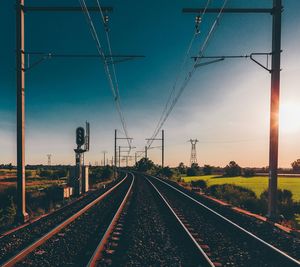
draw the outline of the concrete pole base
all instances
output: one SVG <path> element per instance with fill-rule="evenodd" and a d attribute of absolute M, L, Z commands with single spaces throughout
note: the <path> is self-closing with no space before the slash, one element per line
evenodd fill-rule
<path fill-rule="evenodd" d="M 27 212 L 23 212 L 23 213 L 17 215 L 17 218 L 16 218 L 19 223 L 24 223 L 28 222 L 30 217 L 29 218 L 29 214 Z"/>

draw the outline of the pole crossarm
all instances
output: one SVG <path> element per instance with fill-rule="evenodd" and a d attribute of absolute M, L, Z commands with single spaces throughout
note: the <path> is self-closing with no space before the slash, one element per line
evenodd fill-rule
<path fill-rule="evenodd" d="M 22 52 L 26 55 L 36 55 L 47 56 L 51 58 L 93 58 L 97 58 L 102 57 L 98 54 L 83 54 L 77 53 L 73 54 L 59 53 L 55 53 L 49 52 L 47 53 L 43 52 L 27 51 Z M 143 55 L 127 55 L 118 54 L 114 55 L 104 55 L 106 59 L 107 58 L 145 58 L 145 56 Z"/>
<path fill-rule="evenodd" d="M 151 149 L 162 148 L 162 146 L 157 146 L 153 147 L 149 147 L 148 150 Z"/>
<path fill-rule="evenodd" d="M 83 59 L 98 58 L 102 57 L 98 54 L 79 54 L 81 53 L 75 54 L 70 54 L 54 53 L 48 52 L 50 53 L 36 52 L 32 52 L 22 51 L 22 52 L 27 58 L 28 64 L 27 68 L 24 68 L 25 71 L 27 71 L 47 60 L 49 60 L 53 58 L 78 58 Z M 117 55 L 104 55 L 105 59 L 111 59 L 107 61 L 107 64 L 114 64 L 123 62 L 140 58 L 145 58 L 145 56 L 143 55 L 123 55 L 119 54 Z M 42 57 L 31 64 L 30 63 L 30 56 L 39 56 Z"/>
<path fill-rule="evenodd" d="M 267 66 L 264 65 L 256 59 L 255 60 L 254 56 L 266 56 L 267 58 L 267 65 L 269 61 L 268 58 L 270 56 L 274 53 L 270 52 L 262 52 L 258 53 L 254 52 L 254 53 L 243 55 L 235 55 L 215 56 L 192 56 L 191 58 L 195 60 L 195 61 L 198 59 L 212 59 L 211 61 L 203 62 L 196 65 L 194 66 L 197 67 L 204 66 L 222 61 L 226 59 L 238 59 L 243 58 L 247 59 L 249 58 L 255 63 L 261 67 L 266 70 L 270 73 L 272 72 L 272 69 L 269 69 L 268 66 Z"/>
<path fill-rule="evenodd" d="M 204 12 L 207 13 L 221 13 L 219 12 L 226 13 L 266 13 L 273 14 L 274 9 L 272 8 L 223 8 L 225 9 L 217 8 L 183 8 L 182 11 L 184 13 L 193 13 L 200 14 Z"/>
<path fill-rule="evenodd" d="M 82 7 L 78 6 L 24 6 L 23 4 L 22 9 L 26 12 L 83 12 L 82 9 Z M 113 7 L 101 7 L 101 11 L 98 6 L 90 6 L 86 9 L 90 12 L 113 12 Z"/>

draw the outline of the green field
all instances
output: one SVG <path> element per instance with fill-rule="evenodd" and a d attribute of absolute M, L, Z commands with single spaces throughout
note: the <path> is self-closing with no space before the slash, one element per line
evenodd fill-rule
<path fill-rule="evenodd" d="M 208 186 L 219 184 L 232 184 L 244 187 L 250 189 L 256 193 L 258 198 L 262 192 L 267 189 L 268 185 L 268 177 L 262 176 L 257 176 L 249 178 L 238 176 L 240 177 L 220 177 L 213 175 L 209 175 L 205 176 L 181 177 L 186 182 L 198 180 L 205 180 Z M 278 181 L 278 185 L 279 189 L 286 189 L 291 191 L 293 195 L 293 199 L 296 201 L 300 201 L 300 177 L 279 177 Z"/>

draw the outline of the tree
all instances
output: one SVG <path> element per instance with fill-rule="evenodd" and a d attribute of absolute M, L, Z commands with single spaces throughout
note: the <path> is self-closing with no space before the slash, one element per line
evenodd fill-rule
<path fill-rule="evenodd" d="M 143 158 L 141 159 L 136 163 L 135 167 L 138 171 L 143 172 L 145 172 L 155 169 L 155 165 L 152 161 L 147 158 Z"/>
<path fill-rule="evenodd" d="M 211 175 L 212 173 L 213 167 L 209 165 L 204 165 L 203 170 L 203 174 L 206 175 Z"/>
<path fill-rule="evenodd" d="M 101 178 L 104 179 L 108 179 L 112 178 L 114 173 L 111 167 L 107 165 L 108 166 L 105 166 L 102 172 Z"/>
<path fill-rule="evenodd" d="M 187 176 L 196 176 L 200 174 L 200 168 L 198 164 L 197 163 L 193 163 L 190 168 L 187 169 Z"/>
<path fill-rule="evenodd" d="M 174 174 L 173 170 L 168 166 L 166 167 L 165 167 L 161 169 L 160 168 L 159 174 L 160 174 L 167 177 L 167 178 L 171 178 Z"/>
<path fill-rule="evenodd" d="M 15 205 L 12 197 L 9 197 L 9 203 L 6 209 L 4 217 L 5 219 L 6 224 L 9 225 L 13 223 L 16 215 L 16 207 Z"/>
<path fill-rule="evenodd" d="M 297 159 L 297 160 L 291 163 L 291 165 L 294 171 L 300 171 L 300 159 Z"/>
<path fill-rule="evenodd" d="M 235 161 L 230 161 L 228 165 L 224 168 L 224 176 L 229 176 L 227 177 L 236 176 L 240 176 L 241 174 L 242 169 L 241 168 Z"/>
<path fill-rule="evenodd" d="M 185 174 L 187 170 L 187 168 L 184 164 L 183 162 L 180 162 L 177 168 L 178 172 L 181 174 Z"/>
<path fill-rule="evenodd" d="M 203 190 L 207 188 L 207 184 L 206 181 L 202 180 L 198 180 L 196 181 L 192 181 L 191 184 L 193 187 L 198 187 Z"/>

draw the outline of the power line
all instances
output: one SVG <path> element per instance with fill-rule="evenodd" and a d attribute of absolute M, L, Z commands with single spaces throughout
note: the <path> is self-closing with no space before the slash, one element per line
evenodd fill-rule
<path fill-rule="evenodd" d="M 85 0 L 79 0 L 79 2 L 84 13 L 92 36 L 94 40 L 96 43 L 96 47 L 98 52 L 101 57 L 104 64 L 104 69 L 107 76 L 110 88 L 112 92 L 117 111 L 119 115 L 121 122 L 122 126 L 126 136 L 128 137 L 128 134 L 125 119 L 121 109 L 119 91 L 118 93 L 118 89 L 115 88 L 115 85 L 111 75 L 109 65 L 106 57 L 103 51 L 103 49 L 95 27 L 89 11 L 86 4 Z M 128 145 L 131 146 L 131 142 L 127 140 L 128 141 Z M 111 64 L 113 59 L 111 56 L 110 59 Z M 100 9 L 101 14 L 103 14 L 101 8 Z M 110 65 L 114 67 L 114 63 Z M 110 54 L 112 54 L 111 49 L 110 50 Z M 98 7 L 99 9 L 99 4 Z M 115 71 L 114 74 L 115 76 Z"/>
<path fill-rule="evenodd" d="M 201 56 L 203 56 L 205 51 L 212 36 L 217 27 L 221 17 L 223 11 L 228 1 L 229 0 L 224 0 L 222 7 L 220 8 L 219 12 L 208 33 L 201 47 L 197 57 L 194 63 L 191 71 L 189 71 L 184 80 L 177 94 L 172 101 L 170 107 L 166 110 L 168 111 L 164 111 L 152 136 L 152 138 L 155 138 L 164 124 L 168 117 L 172 111 L 178 100 L 182 94 L 194 73 L 201 59 Z M 149 148 L 152 144 L 151 140 L 148 143 Z M 208 5 L 207 5 L 203 12 L 203 13 L 206 12 Z M 173 94 L 175 90 L 173 89 L 170 94 Z M 167 103 L 171 102 L 169 101 L 169 99 Z M 177 85 L 177 80 L 176 83 Z"/>
<path fill-rule="evenodd" d="M 184 67 L 185 66 L 191 50 L 197 35 L 200 33 L 199 29 L 199 25 L 201 22 L 211 1 L 212 0 L 207 0 L 206 6 L 205 7 L 202 13 L 200 11 L 196 19 L 196 24 L 195 31 L 190 41 L 186 52 L 180 68 L 176 76 L 174 84 L 168 98 L 161 116 L 152 136 L 153 139 L 155 138 L 160 130 L 160 125 L 167 111 L 167 109 L 174 94 L 176 90 L 177 85 L 179 78 L 183 71 Z M 153 140 L 149 140 L 148 145 L 149 148 L 152 144 Z"/>

